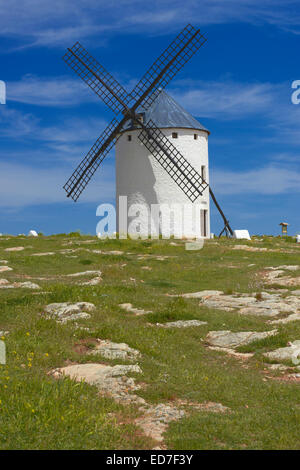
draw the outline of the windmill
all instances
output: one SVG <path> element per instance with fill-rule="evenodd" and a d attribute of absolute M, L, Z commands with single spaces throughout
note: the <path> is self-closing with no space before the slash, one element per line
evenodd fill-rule
<path fill-rule="evenodd" d="M 114 118 L 95 143 L 73 173 L 64 186 L 67 196 L 72 198 L 76 202 L 99 166 L 118 140 L 124 127 L 128 122 L 140 130 L 138 138 L 165 171 L 193 204 L 207 187 L 210 194 L 224 222 L 224 228 L 220 235 L 225 231 L 227 235 L 234 235 L 230 225 L 217 201 L 211 188 L 202 176 L 195 169 L 156 125 L 151 119 L 145 124 L 140 109 L 147 111 L 155 101 L 162 89 L 166 87 L 177 73 L 191 58 L 198 49 L 205 43 L 206 39 L 199 30 L 188 24 L 153 64 L 129 94 L 102 65 L 97 62 L 77 41 L 62 58 L 87 84 L 99 97 L 120 119 Z"/>

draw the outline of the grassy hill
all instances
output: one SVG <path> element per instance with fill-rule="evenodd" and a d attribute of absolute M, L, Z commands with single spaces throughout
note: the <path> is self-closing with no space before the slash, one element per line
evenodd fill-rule
<path fill-rule="evenodd" d="M 207 306 L 198 298 L 187 298 L 174 295 L 210 290 L 222 291 L 228 296 L 239 294 L 254 294 L 258 304 L 262 300 L 263 292 L 278 292 L 283 300 L 297 288 L 297 278 L 300 274 L 300 246 L 291 239 L 264 237 L 248 242 L 223 239 L 208 240 L 201 251 L 186 251 L 184 242 L 175 240 L 102 240 L 89 236 L 58 235 L 35 238 L 0 236 L 0 266 L 13 268 L 0 270 L 0 329 L 7 353 L 7 363 L 0 366 L 0 449 L 150 449 L 156 446 L 171 449 L 299 449 L 300 396 L 297 363 L 283 360 L 281 367 L 271 368 L 272 362 L 263 353 L 287 346 L 288 342 L 300 340 L 300 320 L 276 324 L 277 334 L 236 348 L 236 355 L 229 351 L 210 348 L 206 338 L 209 331 L 258 332 L 273 330 L 275 326 L 270 321 L 284 318 L 295 310 L 272 317 L 241 313 L 237 310 Z M 129 372 L 129 376 L 141 387 L 133 393 L 144 400 L 152 408 L 159 404 L 166 404 L 186 411 L 184 416 L 170 421 L 163 431 L 163 441 L 159 442 L 137 424 L 144 413 L 138 403 L 119 401 L 96 385 L 76 381 L 67 376 L 57 379 L 51 373 L 55 368 L 88 363 L 108 365 L 138 364 L 143 373 Z M 91 302 L 95 307 L 89 317 L 63 323 L 45 314 L 46 305 L 63 302 Z M 114 359 L 92 354 L 98 339 L 127 344 L 141 354 L 134 362 L 123 359 Z M 266 281 L 267 268 L 283 265 L 297 266 L 285 274 L 296 281 L 286 286 Z M 179 320 L 199 320 L 205 324 L 184 328 L 166 328 L 156 325 Z M 213 412 L 205 405 L 211 402 L 223 405 L 229 411 Z M 152 312 L 140 315 L 119 306 L 126 303 L 137 309 Z M 260 250 L 234 249 L 236 245 L 250 246 Z M 6 251 L 16 247 L 23 247 L 18 251 Z M 84 284 L 95 278 L 95 284 Z"/>

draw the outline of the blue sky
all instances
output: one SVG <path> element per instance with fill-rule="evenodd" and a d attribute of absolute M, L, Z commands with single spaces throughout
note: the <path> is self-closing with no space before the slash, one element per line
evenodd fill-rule
<path fill-rule="evenodd" d="M 201 29 L 209 40 L 169 85 L 167 91 L 211 132 L 209 146 L 211 184 L 233 228 L 247 228 L 252 233 L 279 234 L 278 224 L 283 220 L 290 223 L 290 234 L 300 233 L 299 197 L 300 193 L 300 106 L 291 103 L 292 81 L 299 79 L 300 6 L 298 1 L 290 0 L 190 0 L 182 1 L 96 0 L 0 0 L 0 79 L 7 83 L 7 105 L 0 105 L 0 232 L 18 234 L 33 229 L 49 234 L 77 230 L 87 233 L 95 233 L 97 204 L 114 201 L 114 155 L 108 157 L 77 204 L 66 198 L 62 185 L 111 119 L 113 114 L 74 73 L 61 59 L 65 49 L 78 40 L 130 91 L 136 82 L 180 30 L 189 22 Z M 212 232 L 222 229 L 219 215 L 212 209 Z"/>

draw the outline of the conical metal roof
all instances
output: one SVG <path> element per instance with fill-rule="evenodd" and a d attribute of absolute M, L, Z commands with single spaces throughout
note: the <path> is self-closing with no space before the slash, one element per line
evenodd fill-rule
<path fill-rule="evenodd" d="M 184 128 L 200 130 L 210 133 L 204 126 L 182 107 L 170 96 L 163 90 L 162 90 L 159 95 L 146 112 L 141 108 L 137 111 L 144 114 L 144 125 L 151 119 L 155 123 L 158 128 Z M 124 126 L 123 130 L 129 130 L 133 128 L 130 121 Z"/>

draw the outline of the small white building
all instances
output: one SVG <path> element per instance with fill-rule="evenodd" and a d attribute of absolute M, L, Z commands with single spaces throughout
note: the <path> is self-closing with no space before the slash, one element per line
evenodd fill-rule
<path fill-rule="evenodd" d="M 151 205 L 158 205 L 162 208 L 161 213 L 161 220 L 166 216 L 166 204 L 171 210 L 171 231 L 176 236 L 179 221 L 184 210 L 184 237 L 192 236 L 195 230 L 200 225 L 202 238 L 210 238 L 210 232 L 209 187 L 205 189 L 202 195 L 193 204 L 189 199 L 141 142 L 137 135 L 142 131 L 129 125 L 122 132 L 116 144 L 116 183 L 117 231 L 121 232 L 119 217 L 119 196 L 127 196 L 127 206 L 129 213 L 128 233 L 130 233 L 130 223 L 138 219 L 140 234 L 150 234 L 149 218 L 136 204 L 146 206 L 150 212 Z M 208 151 L 208 139 L 209 131 L 178 104 L 163 90 L 146 113 L 141 110 L 144 125 L 151 119 L 202 177 L 209 183 Z"/>

